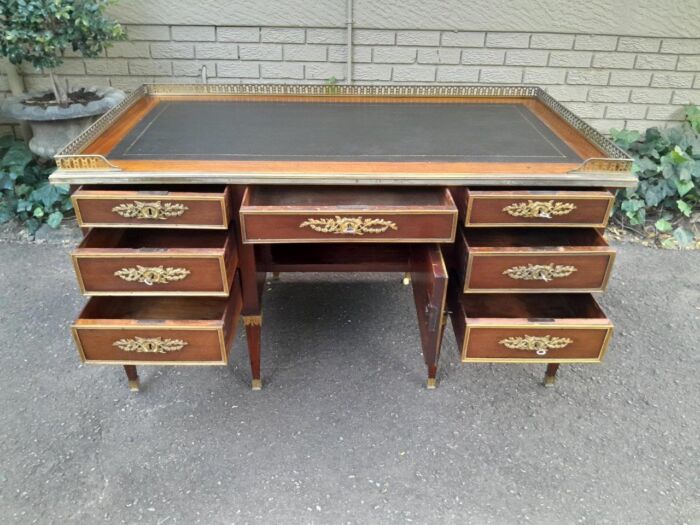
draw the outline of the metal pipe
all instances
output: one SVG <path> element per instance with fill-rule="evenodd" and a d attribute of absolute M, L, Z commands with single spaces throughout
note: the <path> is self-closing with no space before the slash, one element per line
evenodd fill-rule
<path fill-rule="evenodd" d="M 346 0 L 346 16 L 347 38 L 347 47 L 346 84 L 352 84 L 353 80 L 353 39 L 352 35 L 353 25 L 353 0 Z"/>

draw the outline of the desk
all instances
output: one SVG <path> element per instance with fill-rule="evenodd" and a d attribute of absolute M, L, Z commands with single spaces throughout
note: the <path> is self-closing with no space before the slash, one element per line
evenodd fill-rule
<path fill-rule="evenodd" d="M 225 365 L 240 316 L 246 329 L 254 390 L 261 388 L 262 283 L 267 272 L 397 271 L 412 285 L 429 387 L 435 388 L 442 335 L 449 312 L 464 362 L 547 363 L 546 384 L 553 384 L 559 363 L 600 362 L 608 346 L 613 327 L 590 294 L 605 290 L 616 255 L 602 235 L 614 198 L 612 190 L 637 184 L 625 153 L 539 88 L 492 86 L 143 85 L 59 152 L 52 182 L 80 185 L 73 197 L 78 221 L 88 234 L 72 255 L 81 291 L 91 299 L 72 327 L 81 358 L 87 363 L 124 365 L 132 389 L 138 389 L 137 365 Z"/>

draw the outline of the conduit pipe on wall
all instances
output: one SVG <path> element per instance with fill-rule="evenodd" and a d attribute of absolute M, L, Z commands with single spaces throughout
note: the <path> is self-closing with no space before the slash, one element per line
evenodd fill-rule
<path fill-rule="evenodd" d="M 353 26 L 353 0 L 346 0 L 346 16 L 347 38 L 347 47 L 346 84 L 352 84 L 353 80 L 353 38 L 352 34 Z"/>

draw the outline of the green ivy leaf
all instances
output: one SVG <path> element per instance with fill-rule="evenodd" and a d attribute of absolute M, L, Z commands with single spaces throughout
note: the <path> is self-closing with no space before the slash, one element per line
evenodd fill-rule
<path fill-rule="evenodd" d="M 35 218 L 30 218 L 25 221 L 25 226 L 29 233 L 33 234 L 37 231 L 41 224 L 41 221 Z"/>
<path fill-rule="evenodd" d="M 61 194 L 61 190 L 47 182 L 45 182 L 31 193 L 30 200 L 39 201 L 47 208 L 52 207 L 56 202 L 60 200 Z"/>
<path fill-rule="evenodd" d="M 695 187 L 694 183 L 690 180 L 675 180 L 674 182 L 680 196 L 682 197 L 684 196 Z"/>
<path fill-rule="evenodd" d="M 61 223 L 63 218 L 63 214 L 59 211 L 53 211 L 48 217 L 46 223 L 52 228 L 58 228 Z"/>
<path fill-rule="evenodd" d="M 31 152 L 23 143 L 19 143 L 12 146 L 3 157 L 0 162 L 0 166 L 5 167 L 19 167 L 23 168 L 33 160 L 33 156 Z"/>
<path fill-rule="evenodd" d="M 692 212 L 692 207 L 686 202 L 682 200 L 677 200 L 676 203 L 678 207 L 678 208 L 686 217 L 690 217 L 690 216 Z"/>
<path fill-rule="evenodd" d="M 679 164 L 686 162 L 691 159 L 677 144 L 673 149 L 670 154 L 672 159 L 674 163 Z"/>
<path fill-rule="evenodd" d="M 5 223 L 12 219 L 13 215 L 13 210 L 7 202 L 0 202 L 0 223 Z"/>
<path fill-rule="evenodd" d="M 665 219 L 663 218 L 656 221 L 655 226 L 657 230 L 664 233 L 668 232 L 672 230 L 672 224 Z"/>
<path fill-rule="evenodd" d="M 694 240 L 693 233 L 686 229 L 682 227 L 678 227 L 673 231 L 673 236 L 677 241 L 679 245 L 684 247 L 690 245 Z"/>

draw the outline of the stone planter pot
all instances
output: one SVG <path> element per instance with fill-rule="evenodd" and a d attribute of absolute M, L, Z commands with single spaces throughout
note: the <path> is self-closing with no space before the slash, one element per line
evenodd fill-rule
<path fill-rule="evenodd" d="M 28 122 L 32 128 L 33 136 L 29 143 L 30 150 L 40 157 L 51 158 L 65 145 L 99 117 L 124 99 L 125 95 L 124 91 L 109 87 L 102 88 L 91 87 L 86 89 L 102 97 L 85 105 L 79 104 L 72 104 L 65 108 L 57 106 L 50 106 L 45 109 L 39 106 L 27 106 L 22 102 L 27 99 L 45 94 L 43 93 L 30 93 L 17 97 L 8 97 L 2 105 L 3 114 L 14 119 Z"/>

